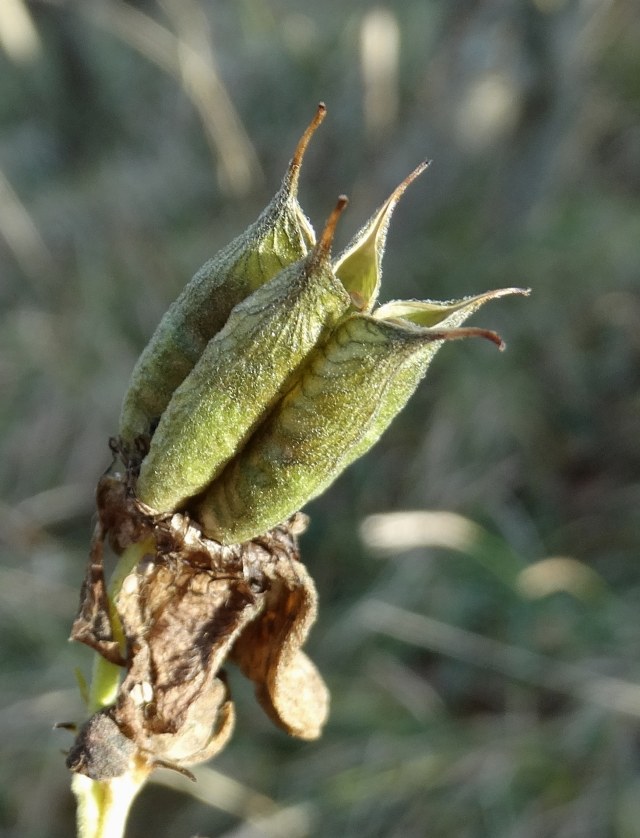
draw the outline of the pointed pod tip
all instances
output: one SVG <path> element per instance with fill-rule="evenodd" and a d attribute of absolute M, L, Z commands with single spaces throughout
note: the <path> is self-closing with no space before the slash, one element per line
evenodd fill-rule
<path fill-rule="evenodd" d="M 431 166 L 432 162 L 430 159 L 425 159 L 411 172 L 407 179 L 413 180 L 421 174 L 427 169 Z"/>
<path fill-rule="evenodd" d="M 424 335 L 428 336 L 429 340 L 455 340 L 476 337 L 487 339 L 496 345 L 500 351 L 504 351 L 506 345 L 502 338 L 495 331 L 474 327 L 463 327 L 459 328 L 445 329 L 440 330 L 436 328 L 424 329 Z"/>
<path fill-rule="evenodd" d="M 495 293 L 500 296 L 509 295 L 531 296 L 532 289 L 528 287 L 510 287 L 508 288 L 500 289 Z"/>
<path fill-rule="evenodd" d="M 331 249 L 338 221 L 349 201 L 347 195 L 340 195 L 334 208 L 326 222 L 324 228 L 316 246 L 316 250 L 325 254 L 329 253 Z"/>
<path fill-rule="evenodd" d="M 506 344 L 499 334 L 492 330 L 480 329 L 474 329 L 473 327 L 469 327 L 469 332 L 468 337 L 482 337 L 494 343 L 500 351 L 504 351 L 506 347 Z"/>
<path fill-rule="evenodd" d="M 528 296 L 531 294 L 531 288 L 511 287 L 506 287 L 483 293 L 474 298 L 467 298 L 471 301 L 476 300 L 482 303 L 491 300 L 500 298 L 511 295 Z"/>
<path fill-rule="evenodd" d="M 401 185 L 405 187 L 412 183 L 418 177 L 427 169 L 431 166 L 431 160 L 425 159 L 405 178 Z"/>
<path fill-rule="evenodd" d="M 459 336 L 462 337 L 480 337 L 488 340 L 495 344 L 498 347 L 499 351 L 504 351 L 506 345 L 500 335 L 494 331 L 480 328 L 471 327 L 463 328 L 458 331 L 465 333 Z"/>
<path fill-rule="evenodd" d="M 311 139 L 316 130 L 325 118 L 327 110 L 324 102 L 319 102 L 314 116 L 299 141 L 289 167 L 291 179 L 296 178 L 299 173 L 304 155 Z"/>
<path fill-rule="evenodd" d="M 410 184 L 412 184 L 431 164 L 431 160 L 423 160 L 413 171 L 409 173 L 397 187 L 393 191 L 385 203 L 386 212 L 390 214 L 394 207 L 400 199 Z"/>

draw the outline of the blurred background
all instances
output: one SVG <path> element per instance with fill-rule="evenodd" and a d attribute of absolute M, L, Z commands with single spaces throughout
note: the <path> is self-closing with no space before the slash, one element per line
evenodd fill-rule
<path fill-rule="evenodd" d="M 401 201 L 390 229 L 381 298 L 449 299 L 507 285 L 531 286 L 531 298 L 508 298 L 487 306 L 471 322 L 501 331 L 508 352 L 477 342 L 445 346 L 412 401 L 375 448 L 308 509 L 313 521 L 301 548 L 321 594 L 321 611 L 308 647 L 332 690 L 332 714 L 321 741 L 295 742 L 270 725 L 241 676 L 230 673 L 239 719 L 233 741 L 215 762 L 198 770 L 198 784 L 159 770 L 134 806 L 128 836 L 147 836 L 315 836 L 520 838 L 640 836 L 640 508 L 640 8 L 635 0 L 396 0 L 385 3 L 291 0 L 1 1 L 0 29 L 0 836 L 30 838 L 73 835 L 73 805 L 62 752 L 72 739 L 51 725 L 84 715 L 73 669 L 89 674 L 90 651 L 67 643 L 92 528 L 93 486 L 110 459 L 108 447 L 132 365 L 168 305 L 199 266 L 251 222 L 278 186 L 296 142 L 322 98 L 329 109 L 304 162 L 300 199 L 317 229 L 342 191 L 352 199 L 338 231 L 340 248 L 401 179 L 425 156 L 435 162 Z"/>

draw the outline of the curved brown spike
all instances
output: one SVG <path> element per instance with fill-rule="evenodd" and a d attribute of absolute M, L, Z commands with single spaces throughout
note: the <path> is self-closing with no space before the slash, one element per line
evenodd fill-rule
<path fill-rule="evenodd" d="M 317 107 L 315 115 L 303 134 L 299 141 L 289 165 L 288 177 L 292 185 L 296 185 L 301 167 L 303 158 L 311 138 L 319 126 L 325 118 L 327 109 L 324 102 L 320 102 Z"/>
<path fill-rule="evenodd" d="M 346 195 L 340 195 L 336 205 L 326 222 L 324 228 L 315 248 L 317 254 L 327 255 L 330 253 L 337 224 L 340 217 L 348 204 L 349 200 Z"/>
<path fill-rule="evenodd" d="M 505 349 L 506 345 L 500 336 L 494 331 L 481 328 L 471 327 L 457 328 L 440 330 L 434 329 L 425 329 L 423 334 L 430 340 L 452 340 L 463 339 L 471 337 L 481 337 L 489 340 L 495 344 L 501 352 Z"/>

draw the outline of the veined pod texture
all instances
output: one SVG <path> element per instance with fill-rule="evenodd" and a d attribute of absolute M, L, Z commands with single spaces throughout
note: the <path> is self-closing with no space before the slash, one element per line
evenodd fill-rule
<path fill-rule="evenodd" d="M 486 300 L 512 289 L 469 299 L 467 305 L 441 306 L 439 326 L 424 329 L 406 320 L 391 321 L 357 313 L 338 325 L 325 344 L 316 349 L 295 384 L 264 423 L 204 495 L 194 514 L 208 536 L 226 544 L 241 542 L 254 537 L 282 521 L 324 490 L 353 461 L 369 450 L 407 401 L 425 374 L 432 359 L 444 341 L 477 336 L 488 338 L 502 347 L 501 339 L 493 332 L 481 329 L 454 327 Z"/>
<path fill-rule="evenodd" d="M 348 201 L 342 197 L 327 222 L 319 241 L 305 258 L 283 270 L 279 275 L 236 306 L 223 329 L 210 342 L 191 373 L 175 392 L 158 425 L 146 457 L 141 464 L 136 493 L 142 502 L 157 511 L 168 512 L 180 508 L 186 500 L 204 490 L 244 444 L 266 414 L 292 383 L 292 377 L 313 349 L 349 309 L 352 300 L 332 271 L 330 250 L 337 221 Z"/>
<path fill-rule="evenodd" d="M 168 310 L 135 365 L 121 411 L 119 434 L 124 448 L 132 451 L 137 437 L 150 437 L 154 424 L 162 414 L 175 390 L 191 371 L 210 339 L 222 329 L 234 307 L 284 268 L 306 255 L 315 242 L 315 234 L 297 199 L 299 176 L 304 154 L 311 137 L 325 116 L 326 108 L 321 102 L 315 116 L 300 140 L 279 190 L 256 221 L 214 257 L 202 266 Z"/>
<path fill-rule="evenodd" d="M 356 235 L 349 246 L 333 263 L 333 276 L 328 256 L 336 221 L 347 200 L 342 198 L 327 224 L 320 241 L 311 254 L 259 289 L 234 310 L 223 330 L 208 346 L 195 369 L 175 393 L 158 427 L 140 471 L 137 494 L 143 502 L 160 511 L 173 511 L 206 487 L 236 453 L 273 403 L 290 386 L 289 378 L 323 335 L 342 315 L 374 305 L 380 286 L 381 264 L 389 221 L 398 202 L 406 189 L 428 166 L 423 162 L 402 181 Z"/>

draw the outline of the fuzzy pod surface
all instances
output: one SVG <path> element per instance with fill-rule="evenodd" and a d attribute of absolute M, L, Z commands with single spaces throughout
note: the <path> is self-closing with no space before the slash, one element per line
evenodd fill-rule
<path fill-rule="evenodd" d="M 347 202 L 342 197 L 330 217 L 318 242 L 305 258 L 287 268 L 235 307 L 221 332 L 210 342 L 193 370 L 175 392 L 160 421 L 140 470 L 136 493 L 143 503 L 160 512 L 174 511 L 207 487 L 241 448 L 274 404 L 290 385 L 292 377 L 313 349 L 349 309 L 352 300 L 332 271 L 330 251 L 336 224 Z"/>
<path fill-rule="evenodd" d="M 119 434 L 125 448 L 132 449 L 136 438 L 151 436 L 153 427 L 164 411 L 174 391 L 192 370 L 210 339 L 222 329 L 234 307 L 284 268 L 306 255 L 315 242 L 315 234 L 297 199 L 299 176 L 303 158 L 311 137 L 325 116 L 326 108 L 321 102 L 315 116 L 301 138 L 279 189 L 257 220 L 197 272 L 165 314 L 134 368 L 121 410 Z"/>
<path fill-rule="evenodd" d="M 387 320 L 357 313 L 340 323 L 324 345 L 318 347 L 301 372 L 297 381 L 246 445 L 205 493 L 194 514 L 207 535 L 223 543 L 230 544 L 250 539 L 286 518 L 328 487 L 350 463 L 368 451 L 404 406 L 426 372 L 432 359 L 444 341 L 477 336 L 488 338 L 501 346 L 501 341 L 495 333 L 480 329 L 461 329 L 455 327 L 481 304 L 480 298 L 471 298 L 466 305 L 441 305 L 439 326 L 431 328 L 417 326 L 407 319 Z M 485 300 L 507 291 L 482 296 Z"/>

